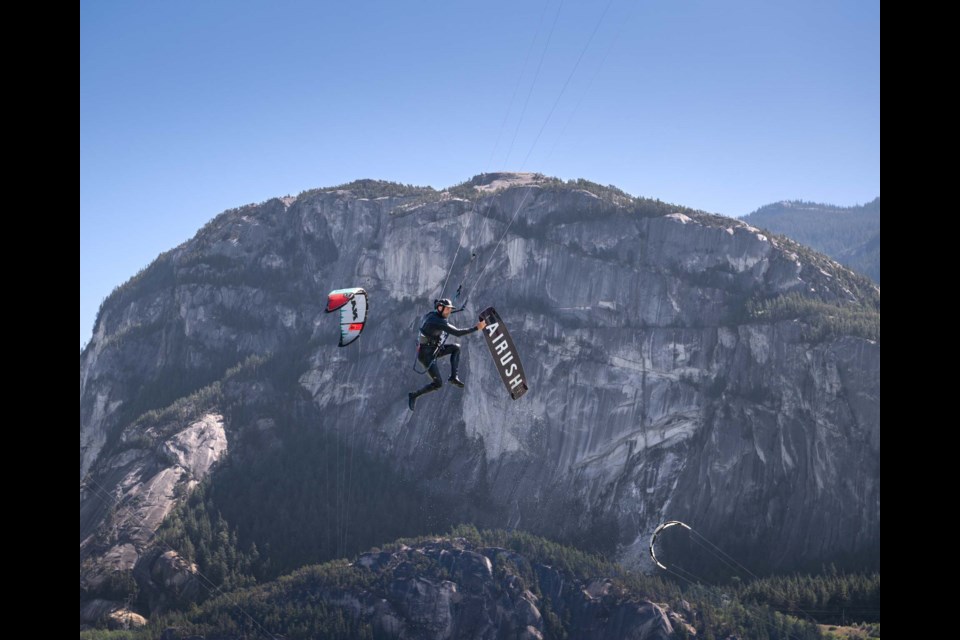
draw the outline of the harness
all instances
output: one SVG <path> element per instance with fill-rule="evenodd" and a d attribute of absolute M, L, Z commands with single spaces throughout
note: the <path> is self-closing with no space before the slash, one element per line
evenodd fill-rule
<path fill-rule="evenodd" d="M 417 347 L 415 361 L 413 367 L 414 371 L 419 374 L 426 373 L 435 361 L 440 350 L 443 346 L 449 334 L 448 335 L 445 331 L 437 341 L 424 334 L 421 325 L 421 330 L 417 342 Z M 418 367 L 424 361 L 428 362 L 422 370 Z M 428 357 L 421 358 L 421 354 Z"/>

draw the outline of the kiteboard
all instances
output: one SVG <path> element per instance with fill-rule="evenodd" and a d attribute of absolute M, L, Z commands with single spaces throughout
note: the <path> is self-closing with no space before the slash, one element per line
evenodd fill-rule
<path fill-rule="evenodd" d="M 493 358 L 495 365 L 508 392 L 513 400 L 522 397 L 529 389 L 524 371 L 520 361 L 518 352 L 506 327 L 496 310 L 492 307 L 488 307 L 480 313 L 480 319 L 486 322 L 486 326 L 483 331 L 487 345 Z"/>

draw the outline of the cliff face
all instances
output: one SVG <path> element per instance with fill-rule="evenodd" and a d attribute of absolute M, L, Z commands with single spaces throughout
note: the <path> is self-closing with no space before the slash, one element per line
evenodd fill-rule
<path fill-rule="evenodd" d="M 355 449 L 373 454 L 432 495 L 456 502 L 480 524 L 522 528 L 568 540 L 606 544 L 624 560 L 643 565 L 648 534 L 665 518 L 688 520 L 712 540 L 764 567 L 788 567 L 835 557 L 880 556 L 880 343 L 853 330 L 814 330 L 850 311 L 879 320 L 879 289 L 819 255 L 773 239 L 744 223 L 628 198 L 612 189 L 542 180 L 514 186 L 502 175 L 506 188 L 490 193 L 466 187 L 448 192 L 402 188 L 370 198 L 360 186 L 319 191 L 226 212 L 125 284 L 105 302 L 80 367 L 81 582 L 103 580 L 103 572 L 136 567 L 163 515 L 218 463 L 245 464 L 257 454 L 286 446 L 270 408 L 283 405 L 286 419 L 347 439 Z M 426 382 L 412 370 L 417 321 L 439 293 L 465 227 L 447 295 L 464 279 L 473 313 L 492 303 L 506 322 L 523 360 L 531 390 L 516 403 L 508 398 L 479 335 L 462 337 L 464 391 L 449 386 L 421 399 L 414 414 L 406 408 L 406 392 Z M 338 350 L 336 319 L 323 311 L 328 290 L 360 285 L 370 293 L 370 321 L 358 343 Z M 285 387 L 269 361 L 302 361 Z M 775 299 L 808 305 L 794 314 L 760 304 Z M 466 312 L 452 318 L 463 327 L 477 320 Z M 497 243 L 519 206 L 519 213 L 499 247 Z"/>

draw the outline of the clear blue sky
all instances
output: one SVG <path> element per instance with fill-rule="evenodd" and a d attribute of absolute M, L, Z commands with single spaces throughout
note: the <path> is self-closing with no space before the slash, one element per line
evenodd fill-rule
<path fill-rule="evenodd" d="M 97 307 L 106 295 L 163 251 L 181 243 L 223 209 L 367 177 L 443 188 L 486 170 L 524 170 L 615 185 L 631 193 L 729 215 L 742 215 L 773 201 L 798 198 L 843 205 L 867 202 L 880 194 L 880 6 L 874 1 L 721 2 L 662 0 L 488 2 L 316 2 L 170 1 L 151 3 L 80 1 L 80 343 L 90 339 Z"/>

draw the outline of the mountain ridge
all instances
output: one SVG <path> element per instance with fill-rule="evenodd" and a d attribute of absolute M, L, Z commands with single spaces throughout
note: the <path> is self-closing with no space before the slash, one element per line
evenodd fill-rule
<path fill-rule="evenodd" d="M 141 575 L 158 561 L 150 552 L 150 538 L 199 483 L 211 481 L 214 505 L 248 543 L 266 535 L 263 522 L 310 529 L 310 511 L 328 515 L 327 542 L 312 549 L 314 562 L 350 552 L 364 508 L 378 498 L 405 508 L 437 510 L 428 531 L 467 520 L 483 526 L 525 527 L 641 565 L 648 531 L 666 517 L 691 518 L 754 566 L 801 565 L 839 557 L 879 565 L 879 288 L 822 255 L 734 220 L 627 195 L 614 187 L 544 178 L 490 192 L 476 190 L 505 177 L 472 179 L 444 191 L 365 180 L 226 211 L 116 290 L 102 305 L 93 338 L 81 354 L 81 583 L 93 592 L 116 570 Z M 517 404 L 505 399 L 478 340 L 464 339 L 467 389 L 430 395 L 414 415 L 405 408 L 403 388 L 423 384 L 409 369 L 415 320 L 442 283 L 460 238 L 492 269 L 472 300 L 497 302 L 535 387 Z M 322 310 L 327 290 L 357 284 L 372 291 L 371 322 L 355 349 L 336 350 L 333 326 Z M 270 491 L 286 474 L 322 491 L 304 493 L 300 503 Z M 320 456 L 317 476 L 291 456 L 301 450 Z M 459 278 L 471 260 L 463 250 L 452 270 Z M 252 500 L 264 514 L 243 514 Z M 850 483 L 862 488 L 854 495 L 841 489 Z M 263 476 L 249 474 L 260 459 Z M 376 469 L 366 481 L 360 468 Z"/>

